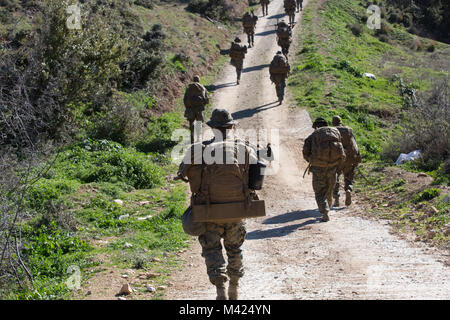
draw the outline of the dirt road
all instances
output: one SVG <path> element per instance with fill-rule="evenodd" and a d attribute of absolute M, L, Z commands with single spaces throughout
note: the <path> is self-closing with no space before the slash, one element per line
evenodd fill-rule
<path fill-rule="evenodd" d="M 228 65 L 216 83 L 218 89 L 213 93 L 213 106 L 230 110 L 241 128 L 279 129 L 279 144 L 273 144 L 278 162 L 272 166 L 279 166 L 277 174 L 266 177 L 264 189 L 259 194 L 267 203 L 267 216 L 260 219 L 247 219 L 248 235 L 243 247 L 245 274 L 241 281 L 240 299 L 450 299 L 450 268 L 443 263 L 447 257 L 424 245 L 401 239 L 389 233 L 390 227 L 385 223 L 358 218 L 358 203 L 349 208 L 342 208 L 330 212 L 330 222 L 321 223 L 311 184 L 311 176 L 302 177 L 306 165 L 301 155 L 303 141 L 312 130 L 310 117 L 304 110 L 289 108 L 289 97 L 283 105 L 278 106 L 274 87 L 269 80 L 268 65 L 278 48 L 273 25 L 283 16 L 283 0 L 273 0 L 269 7 L 269 16 L 263 18 L 260 11 L 255 38 L 255 47 L 250 49 L 245 59 L 241 85 L 235 86 L 235 69 Z M 200 245 L 194 238 L 193 245 L 182 257 L 187 260 L 185 268 L 173 275 L 165 299 L 215 299 L 215 288 L 209 283 Z M 296 22 L 300 21 L 302 15 L 297 13 Z M 297 23 L 295 33 L 300 28 Z M 294 52 L 291 48 L 291 61 Z"/>

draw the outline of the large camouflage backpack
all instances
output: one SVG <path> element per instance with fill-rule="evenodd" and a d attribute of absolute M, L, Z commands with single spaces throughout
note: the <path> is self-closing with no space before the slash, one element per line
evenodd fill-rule
<path fill-rule="evenodd" d="M 290 72 L 290 66 L 286 58 L 278 54 L 277 54 L 272 61 L 270 65 L 269 70 L 270 74 L 286 74 Z"/>
<path fill-rule="evenodd" d="M 350 164 L 357 164 L 362 161 L 361 160 L 359 149 L 354 138 L 353 132 L 351 128 L 346 126 L 337 126 L 339 127 L 335 127 L 339 130 L 341 136 L 342 142 L 346 157 L 346 161 Z"/>
<path fill-rule="evenodd" d="M 296 9 L 296 0 L 284 0 L 284 7 L 286 11 L 295 11 Z"/>
<path fill-rule="evenodd" d="M 311 144 L 312 154 L 310 158 L 310 162 L 311 166 L 322 167 L 332 167 L 340 165 L 345 159 L 345 154 L 341 138 L 339 131 L 335 128 L 331 127 L 321 127 L 314 131 L 311 137 Z"/>
<path fill-rule="evenodd" d="M 291 37 L 292 33 L 292 32 L 288 25 L 286 24 L 284 25 L 280 25 L 277 29 L 276 33 L 278 37 L 278 38 L 283 39 L 288 39 Z"/>
<path fill-rule="evenodd" d="M 245 46 L 242 46 L 234 42 L 233 42 L 230 49 L 230 57 L 233 59 L 238 60 L 242 60 L 245 58 L 246 48 Z"/>
<path fill-rule="evenodd" d="M 245 14 L 243 17 L 242 22 L 243 20 L 243 27 L 246 29 L 250 29 L 254 28 L 255 24 L 256 24 L 256 20 L 253 16 L 249 14 Z"/>
<path fill-rule="evenodd" d="M 186 108 L 197 108 L 204 109 L 204 106 L 208 103 L 208 99 L 205 91 L 203 86 L 198 83 L 191 83 L 186 90 L 184 97 L 184 103 Z"/>

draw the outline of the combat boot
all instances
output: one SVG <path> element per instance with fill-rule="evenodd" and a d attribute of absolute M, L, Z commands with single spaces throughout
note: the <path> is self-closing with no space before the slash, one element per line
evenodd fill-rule
<path fill-rule="evenodd" d="M 352 202 L 351 197 L 351 193 L 350 191 L 346 191 L 346 195 L 345 204 L 346 206 L 350 206 Z"/>
<path fill-rule="evenodd" d="M 235 281 L 230 281 L 228 289 L 228 296 L 229 300 L 237 300 L 238 298 L 238 280 L 233 280 Z"/>
<path fill-rule="evenodd" d="M 326 211 L 322 213 L 322 217 L 321 221 L 324 222 L 330 221 L 329 220 L 328 211 Z"/>
<path fill-rule="evenodd" d="M 222 283 L 223 284 L 216 285 L 216 291 L 217 293 L 216 300 L 227 300 L 226 292 L 224 284 Z"/>
<path fill-rule="evenodd" d="M 335 198 L 334 201 L 333 207 L 339 207 L 340 205 L 339 198 Z"/>

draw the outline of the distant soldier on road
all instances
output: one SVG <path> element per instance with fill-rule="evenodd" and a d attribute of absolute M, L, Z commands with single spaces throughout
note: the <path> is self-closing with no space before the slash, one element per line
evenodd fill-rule
<path fill-rule="evenodd" d="M 315 193 L 316 202 L 319 210 L 322 215 L 322 222 L 330 221 L 328 214 L 332 205 L 332 195 L 336 182 L 336 175 L 337 169 L 345 160 L 345 154 L 340 133 L 337 128 L 328 127 L 328 123 L 322 118 L 317 118 L 313 124 L 314 132 L 306 138 L 303 148 L 303 156 L 305 160 L 309 162 L 309 170 L 313 175 L 312 179 L 313 189 Z"/>
<path fill-rule="evenodd" d="M 230 48 L 230 55 L 231 59 L 230 64 L 234 66 L 236 69 L 237 79 L 237 83 L 239 86 L 242 71 L 243 67 L 243 63 L 245 56 L 247 52 L 247 48 L 246 46 L 241 44 L 241 41 L 239 37 L 236 37 Z"/>
<path fill-rule="evenodd" d="M 338 116 L 334 116 L 332 120 L 332 125 L 338 129 L 341 135 L 343 147 L 346 155 L 346 160 L 337 170 L 336 184 L 334 190 L 333 194 L 334 200 L 334 207 L 340 207 L 339 199 L 340 195 L 339 191 L 340 185 L 339 181 L 342 174 L 344 177 L 344 189 L 346 194 L 345 205 L 350 206 L 352 202 L 351 199 L 351 192 L 353 191 L 353 187 L 354 173 L 356 168 L 361 161 L 361 155 L 351 128 L 347 126 L 343 126 L 341 118 Z"/>
<path fill-rule="evenodd" d="M 277 31 L 276 29 L 277 39 L 277 44 L 281 47 L 282 51 L 283 54 L 287 57 L 289 50 L 290 45 L 292 41 L 292 30 L 290 26 L 283 20 L 281 20 L 277 25 Z"/>
<path fill-rule="evenodd" d="M 189 84 L 185 92 L 183 101 L 185 106 L 185 111 L 184 115 L 189 122 L 189 126 L 191 133 L 191 143 L 195 142 L 194 141 L 194 123 L 197 121 L 203 122 L 203 112 L 205 109 L 205 107 L 209 102 L 208 92 L 204 86 L 200 84 L 200 79 L 197 75 L 193 77 L 193 83 Z"/>
<path fill-rule="evenodd" d="M 303 0 L 296 0 L 297 10 L 297 12 L 302 11 L 302 8 Z"/>
<path fill-rule="evenodd" d="M 263 16 L 269 15 L 268 14 L 268 6 L 270 2 L 270 0 L 260 0 L 260 3 L 262 7 Z"/>
<path fill-rule="evenodd" d="M 269 69 L 270 77 L 271 81 L 276 84 L 276 91 L 279 103 L 281 105 L 284 98 L 284 93 L 286 85 L 286 80 L 289 74 L 290 70 L 290 66 L 286 57 L 282 55 L 281 51 L 278 51 L 271 62 Z"/>
<path fill-rule="evenodd" d="M 191 204 L 207 204 L 241 202 L 246 202 L 256 195 L 254 191 L 249 189 L 249 167 L 251 163 L 257 163 L 257 151 L 248 144 L 234 136 L 232 130 L 236 123 L 229 112 L 224 109 L 215 109 L 212 114 L 211 120 L 206 123 L 215 130 L 215 139 L 201 142 L 204 148 L 211 148 L 216 156 L 220 152 L 218 157 L 212 162 L 204 157 L 204 152 L 197 152 L 193 158 L 200 158 L 189 163 L 185 160 L 180 164 L 178 175 L 181 179 L 189 181 L 192 193 Z M 199 224 L 196 231 L 202 250 L 202 256 L 204 257 L 210 282 L 216 286 L 217 300 L 227 300 L 227 293 L 230 300 L 236 300 L 238 296 L 238 283 L 244 272 L 242 248 L 246 235 L 246 228 L 243 219 L 234 219 L 230 221 L 204 222 Z M 222 238 L 228 259 L 227 265 L 223 255 Z M 189 149 L 184 159 L 191 159 L 191 152 Z M 226 292 L 225 284 L 229 280 L 228 292 Z"/>
<path fill-rule="evenodd" d="M 258 17 L 254 15 L 253 10 L 251 13 L 247 12 L 244 15 L 242 19 L 244 31 L 247 35 L 248 41 L 248 47 L 251 48 L 251 46 L 254 46 L 254 39 L 255 29 L 258 18 Z"/>
<path fill-rule="evenodd" d="M 289 17 L 289 23 L 292 27 L 294 25 L 295 21 L 296 2 L 296 0 L 284 0 L 284 7 L 286 15 L 290 16 Z"/>

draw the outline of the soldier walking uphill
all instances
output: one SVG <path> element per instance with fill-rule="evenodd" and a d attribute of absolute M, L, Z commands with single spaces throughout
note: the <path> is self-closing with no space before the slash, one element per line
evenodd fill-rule
<path fill-rule="evenodd" d="M 263 16 L 269 15 L 268 14 L 268 6 L 270 2 L 270 0 L 260 0 L 260 3 L 262 8 Z"/>
<path fill-rule="evenodd" d="M 296 0 L 297 13 L 298 12 L 302 10 L 302 8 L 303 0 Z"/>
<path fill-rule="evenodd" d="M 296 1 L 297 0 L 284 0 L 284 7 L 286 15 L 290 16 L 289 17 L 289 24 L 292 26 L 295 22 Z"/>
<path fill-rule="evenodd" d="M 257 154 L 254 148 L 250 147 L 243 141 L 234 137 L 232 132 L 235 122 L 228 111 L 223 109 L 215 109 L 212 114 L 211 120 L 207 123 L 214 131 L 215 139 L 208 141 L 204 141 L 198 151 L 192 158 L 190 149 L 186 154 L 185 159 L 180 165 L 178 176 L 189 181 L 192 194 L 191 201 L 192 205 L 245 202 L 250 201 L 251 197 L 256 197 L 254 191 L 249 189 L 249 171 L 250 163 L 257 163 Z M 228 298 L 232 300 L 238 299 L 238 282 L 244 273 L 241 247 L 246 237 L 246 229 L 243 220 L 239 218 L 224 222 L 193 222 L 198 226 L 192 234 L 197 236 L 202 248 L 202 256 L 204 257 L 210 282 L 216 286 L 218 300 L 224 300 Z M 228 265 L 226 265 L 222 250 L 222 238 L 228 259 Z M 228 293 L 224 286 L 229 279 Z M 210 155 L 214 154 L 213 159 L 208 159 L 205 155 Z M 183 227 L 186 231 L 187 222 L 183 221 Z M 186 159 L 191 159 L 190 163 Z M 209 210 L 213 210 L 212 205 Z"/>
<path fill-rule="evenodd" d="M 329 221 L 328 214 L 332 204 L 332 194 L 335 186 L 337 169 L 345 160 L 345 154 L 340 133 L 336 128 L 328 127 L 328 123 L 322 118 L 317 118 L 313 124 L 314 132 L 306 138 L 303 149 L 303 156 L 305 160 L 309 162 L 309 170 L 313 175 L 312 180 L 313 188 L 317 205 L 322 217 L 323 222 Z"/>
<path fill-rule="evenodd" d="M 237 37 L 232 44 L 230 50 L 230 55 L 231 59 L 230 64 L 234 66 L 236 68 L 237 80 L 237 84 L 241 83 L 240 82 L 240 79 L 243 67 L 243 63 L 245 56 L 247 52 L 247 48 L 246 46 L 241 44 L 241 40 Z"/>
<path fill-rule="evenodd" d="M 208 92 L 204 86 L 200 84 L 200 80 L 199 76 L 193 76 L 193 83 L 189 84 L 185 92 L 184 99 L 185 111 L 184 115 L 189 122 L 190 131 L 191 137 L 191 143 L 195 142 L 194 141 L 194 124 L 197 120 L 200 124 L 203 122 L 203 112 L 206 106 L 209 102 Z M 200 133 L 200 129 L 196 132 Z"/>
<path fill-rule="evenodd" d="M 269 69 L 270 77 L 271 81 L 276 84 L 276 91 L 279 103 L 281 105 L 284 98 L 284 93 L 286 85 L 286 78 L 288 77 L 290 70 L 290 66 L 285 56 L 283 56 L 279 50 L 271 62 Z"/>
<path fill-rule="evenodd" d="M 243 23 L 244 32 L 247 34 L 248 40 L 248 47 L 251 48 L 251 46 L 254 46 L 254 39 L 255 29 L 258 18 L 258 17 L 254 15 L 253 10 L 251 13 L 247 12 L 244 15 L 242 19 Z"/>
<path fill-rule="evenodd" d="M 355 138 L 353 134 L 353 130 L 347 126 L 343 126 L 340 116 L 334 116 L 332 120 L 332 125 L 338 129 L 341 135 L 343 147 L 346 155 L 346 159 L 344 163 L 337 169 L 337 175 L 336 182 L 333 194 L 334 200 L 334 206 L 339 208 L 339 199 L 340 195 L 339 190 L 340 186 L 339 181 L 342 174 L 344 177 L 344 188 L 346 195 L 345 201 L 345 205 L 347 206 L 351 205 L 351 193 L 353 190 L 353 185 L 354 173 L 356 168 L 361 161 L 361 156 Z"/>
<path fill-rule="evenodd" d="M 277 43 L 282 49 L 282 53 L 287 57 L 289 50 L 290 45 L 292 41 L 292 30 L 290 26 L 283 20 L 281 20 L 277 25 L 277 31 L 276 29 L 277 39 Z"/>

